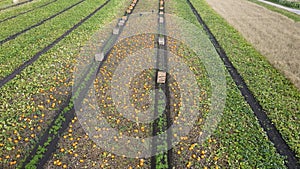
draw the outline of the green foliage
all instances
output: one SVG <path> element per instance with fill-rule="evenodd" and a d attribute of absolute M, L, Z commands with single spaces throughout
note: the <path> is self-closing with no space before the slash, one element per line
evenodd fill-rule
<path fill-rule="evenodd" d="M 167 154 L 168 153 L 161 153 L 157 155 L 156 156 L 156 169 L 168 169 Z"/>
<path fill-rule="evenodd" d="M 278 4 L 288 7 L 294 8 L 296 9 L 300 9 L 300 2 L 296 1 L 284 0 L 266 0 L 277 4 Z"/>
<path fill-rule="evenodd" d="M 297 22 L 299 22 L 300 20 L 300 16 L 294 13 L 287 11 L 283 9 L 278 8 L 268 4 L 255 0 L 248 0 L 250 1 L 260 5 L 266 8 L 275 12 L 277 12 L 284 15 L 293 20 Z"/>
<path fill-rule="evenodd" d="M 300 138 L 299 134 L 300 126 L 300 115 L 300 106 L 299 102 L 300 98 L 300 93 L 295 86 L 278 71 L 258 52 L 231 26 L 205 3 L 203 0 L 194 0 L 192 1 L 196 8 L 201 14 L 204 20 L 211 30 L 227 54 L 227 55 L 244 79 L 249 88 L 256 98 L 260 103 L 267 114 L 288 144 L 296 153 L 299 158 L 300 156 Z M 223 29 L 219 29 L 221 25 Z"/>
<path fill-rule="evenodd" d="M 0 8 L 2 8 L 8 6 L 13 5 L 13 1 L 11 0 L 4 0 L 0 1 Z"/>
<path fill-rule="evenodd" d="M 62 85 L 52 80 L 53 76 L 60 76 L 70 80 L 73 74 L 69 72 L 71 69 L 66 70 L 65 65 L 72 65 L 80 50 L 80 46 L 86 42 L 99 28 L 111 21 L 123 6 L 123 2 L 112 0 L 113 3 L 109 3 L 101 10 L 62 40 L 62 41 L 40 57 L 37 61 L 25 69 L 15 78 L 0 89 L 1 94 L 0 105 L 0 110 L 2 113 L 0 126 L 2 131 L 0 137 L 4 145 L 8 145 L 9 141 L 5 138 L 9 138 L 14 130 L 21 131 L 20 128 L 25 125 L 29 128 L 33 127 L 33 123 L 28 124 L 25 120 L 19 121 L 18 119 L 23 113 L 25 117 L 35 114 L 30 108 L 36 106 L 30 98 L 39 94 L 39 89 L 44 89 L 47 93 L 51 87 L 57 88 Z M 0 72 L 0 77 L 7 75 L 24 61 L 30 58 L 38 51 L 50 43 L 80 20 L 105 2 L 104 0 L 97 0 L 82 3 L 68 11 L 57 17 L 5 44 L 0 47 L 0 58 L 6 59 L 6 61 L 1 59 L 1 65 L 9 69 L 3 68 Z M 53 138 L 49 137 L 47 142 L 41 147 L 26 168 L 34 168 L 43 155 Z M 65 120 L 63 114 L 72 109 L 74 98 L 71 103 L 65 108 L 50 131 L 55 135 L 60 128 L 63 121 Z M 29 143 L 24 145 L 19 142 L 18 149 L 22 149 L 24 153 L 23 159 L 25 159 L 36 143 L 32 138 Z M 46 107 L 45 109 L 38 112 L 38 114 L 44 113 L 47 118 L 52 119 L 47 113 L 51 109 Z M 30 22 L 42 19 L 39 15 L 38 10 L 36 14 L 32 16 Z M 69 4 L 79 1 L 62 1 L 61 4 Z M 14 24 L 8 24 L 7 26 L 14 30 Z M 13 8 L 18 12 L 22 11 L 21 8 Z M 1 153 L 6 154 L 6 150 L 1 149 Z M 43 135 L 37 131 L 36 131 L 36 135 Z M 24 9 L 29 9 L 29 6 L 24 7 Z M 15 12 L 7 12 L 12 15 Z M 25 129 L 21 132 L 27 132 Z M 3 164 L 4 167 L 9 164 Z M 16 165 L 21 166 L 21 164 Z"/>
<path fill-rule="evenodd" d="M 250 107 L 245 101 L 237 87 L 231 78 L 229 74 L 227 74 L 227 91 L 226 106 L 221 120 L 213 136 L 218 139 L 220 146 L 216 152 L 210 152 L 217 154 L 220 159 L 226 159 L 226 164 L 222 164 L 221 168 L 265 168 L 266 166 L 270 168 L 285 168 L 284 162 L 284 158 L 279 155 L 273 145 L 268 139 L 265 133 L 260 126 Z M 243 68 L 245 73 L 253 71 L 257 74 L 261 74 L 265 72 L 269 72 L 268 69 L 275 70 L 271 65 L 267 66 L 265 65 L 258 71 L 256 67 L 249 70 L 249 65 L 268 64 L 268 61 L 260 59 L 257 63 L 250 59 L 253 54 L 258 56 L 258 52 L 253 49 L 241 36 L 238 32 L 234 30 L 231 26 L 214 11 L 209 6 L 204 0 L 192 0 L 193 4 L 227 53 L 235 66 L 238 64 L 238 68 Z M 182 0 L 172 4 L 176 7 L 174 13 L 182 17 L 201 28 L 192 12 L 188 8 L 186 1 Z M 257 82 L 258 80 L 262 81 L 267 78 L 256 79 L 253 74 L 246 76 L 242 74 L 248 84 L 248 80 L 251 76 L 251 80 Z M 267 99 L 265 104 L 273 104 L 271 98 Z M 261 85 L 257 85 L 255 90 L 261 91 Z M 289 82 L 286 88 L 291 88 L 295 91 L 291 84 Z M 275 76 L 283 77 L 277 72 Z M 244 60 L 249 60 L 246 65 Z M 233 55 L 235 55 L 236 59 L 232 59 Z M 205 143 L 203 146 L 207 146 Z"/>

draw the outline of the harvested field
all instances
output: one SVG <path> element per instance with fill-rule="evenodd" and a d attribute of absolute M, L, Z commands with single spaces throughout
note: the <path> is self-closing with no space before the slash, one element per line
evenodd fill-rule
<path fill-rule="evenodd" d="M 292 20 L 280 14 L 268 10 L 256 4 L 243 0 L 224 0 L 220 1 L 214 0 L 207 0 L 207 3 L 233 26 L 259 51 L 266 57 L 271 64 L 282 72 L 300 89 L 300 59 L 299 55 L 300 51 L 300 23 Z"/>

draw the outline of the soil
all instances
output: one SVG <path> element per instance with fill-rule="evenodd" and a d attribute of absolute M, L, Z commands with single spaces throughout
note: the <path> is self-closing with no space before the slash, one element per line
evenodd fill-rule
<path fill-rule="evenodd" d="M 299 90 L 300 88 L 300 48 L 300 23 L 292 20 L 278 13 L 269 10 L 251 2 L 244 0 L 206 0 L 209 5 L 219 14 L 224 18 L 236 29 L 263 55 L 264 55 L 271 64 L 285 75 Z"/>

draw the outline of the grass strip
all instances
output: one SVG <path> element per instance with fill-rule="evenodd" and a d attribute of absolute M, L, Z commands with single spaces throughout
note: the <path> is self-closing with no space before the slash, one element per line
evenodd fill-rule
<path fill-rule="evenodd" d="M 265 0 L 271 2 L 284 6 L 297 9 L 300 9 L 300 2 L 296 1 L 284 0 Z"/>

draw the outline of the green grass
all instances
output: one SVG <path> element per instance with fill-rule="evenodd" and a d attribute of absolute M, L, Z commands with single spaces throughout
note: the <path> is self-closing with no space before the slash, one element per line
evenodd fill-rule
<path fill-rule="evenodd" d="M 300 9 L 300 2 L 296 2 L 288 0 L 266 0 L 277 4 L 278 4 L 288 7 L 298 9 Z"/>
<path fill-rule="evenodd" d="M 7 7 L 11 8 L 9 7 L 15 5 L 13 2 L 13 0 L 2 0 L 0 3 L 0 9 Z M 19 0 L 17 4 L 19 3 L 26 2 L 25 4 L 26 4 L 28 0 Z M 11 10 L 9 9 L 5 9 L 5 11 L 7 10 Z M 12 7 L 15 8 L 19 8 L 17 7 Z M 22 3 L 21 6 L 23 5 Z"/>
<path fill-rule="evenodd" d="M 0 2 L 0 8 L 1 8 L 12 5 L 13 4 L 12 0 L 4 0 Z"/>
<path fill-rule="evenodd" d="M 249 88 L 260 103 L 267 114 L 288 144 L 296 153 L 297 157 L 300 157 L 300 137 L 299 133 L 300 129 L 300 120 L 299 122 L 300 114 L 300 93 L 298 89 L 267 61 L 265 57 L 255 50 L 253 46 L 246 41 L 239 33 L 214 11 L 209 6 L 204 0 L 193 0 L 192 2 L 201 15 L 208 26 L 226 52 L 233 64 L 244 79 Z"/>
<path fill-rule="evenodd" d="M 300 20 L 300 15 L 298 15 L 294 13 L 287 11 L 283 9 L 278 8 L 274 6 L 261 2 L 260 2 L 256 0 L 249 0 L 249 1 L 257 4 L 266 8 L 270 10 L 281 14 L 295 21 L 295 22 L 299 22 Z"/>

